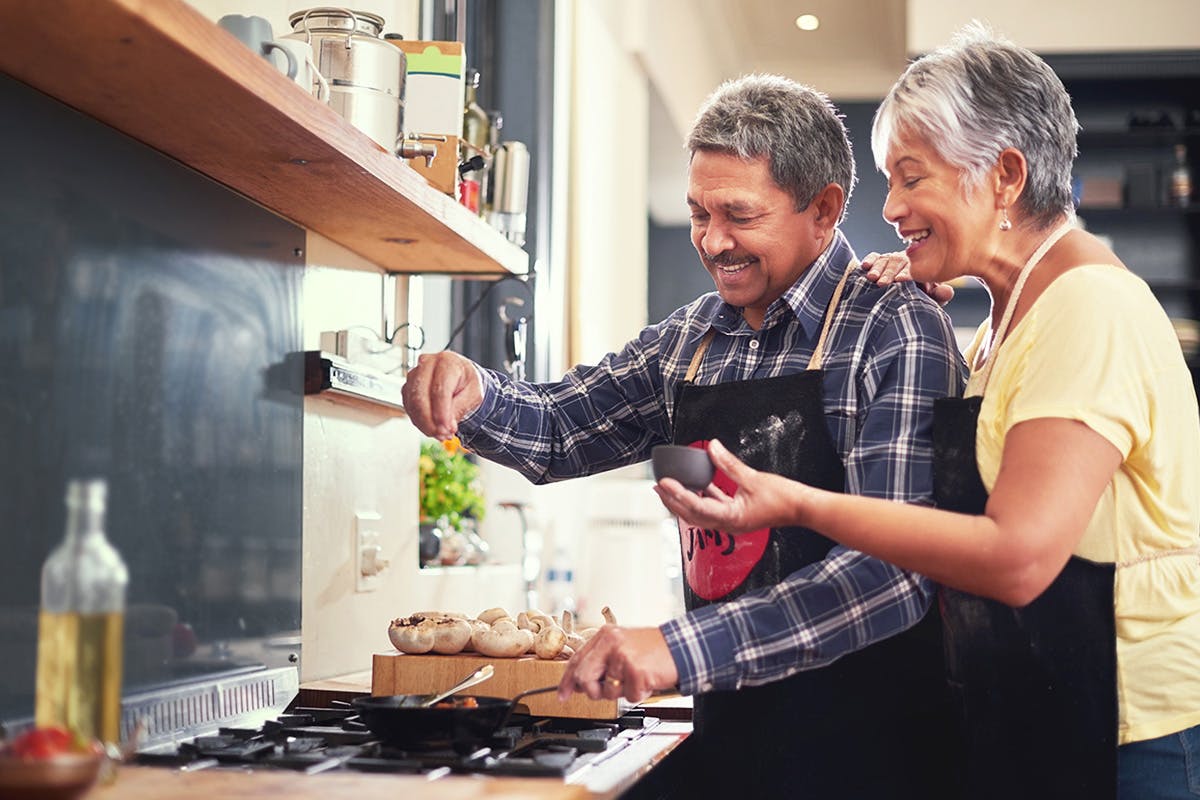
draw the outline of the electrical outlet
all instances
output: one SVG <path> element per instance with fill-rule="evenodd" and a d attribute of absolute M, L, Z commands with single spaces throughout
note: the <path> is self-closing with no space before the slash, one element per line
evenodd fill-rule
<path fill-rule="evenodd" d="M 388 567 L 389 562 L 382 558 L 382 549 L 381 516 L 375 512 L 356 512 L 354 522 L 353 542 L 355 563 L 354 572 L 357 592 L 369 592 L 377 589 L 381 573 Z"/>

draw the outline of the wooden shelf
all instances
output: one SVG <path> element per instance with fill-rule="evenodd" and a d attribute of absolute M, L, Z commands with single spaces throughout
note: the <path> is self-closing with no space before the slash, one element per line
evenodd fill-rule
<path fill-rule="evenodd" d="M 442 273 L 478 277 L 525 274 L 529 256 L 448 196 L 432 188 L 415 170 L 366 136 L 182 0 L 62 0 L 51 13 L 34 2 L 0 2 L 0 29 L 19 32 L 0 52 L 0 70 L 212 178 L 296 224 L 316 232 L 365 258 L 383 271 L 402 273 Z"/>

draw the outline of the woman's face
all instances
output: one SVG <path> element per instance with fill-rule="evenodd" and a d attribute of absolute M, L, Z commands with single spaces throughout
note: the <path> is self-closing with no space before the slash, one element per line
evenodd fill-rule
<path fill-rule="evenodd" d="M 983 186 L 964 191 L 961 182 L 961 170 L 949 164 L 923 139 L 909 136 L 892 140 L 887 156 L 884 172 L 888 182 L 888 193 L 882 214 L 906 243 L 913 278 L 918 281 L 944 281 L 974 272 L 972 267 L 985 263 L 986 254 L 994 251 L 998 228 L 995 195 Z"/>

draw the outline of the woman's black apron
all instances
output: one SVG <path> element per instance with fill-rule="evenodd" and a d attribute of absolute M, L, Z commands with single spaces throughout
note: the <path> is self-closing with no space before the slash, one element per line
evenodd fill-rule
<path fill-rule="evenodd" d="M 948 675 L 961 713 L 962 737 L 966 747 L 966 797 L 972 800 L 1115 799 L 1117 795 L 1117 726 L 1116 645 L 1113 589 L 1115 566 L 1072 557 L 1051 586 L 1029 605 L 1017 608 L 944 587 L 940 595 Z M 976 462 L 976 428 L 988 375 L 1028 272 L 1066 229 L 1059 229 L 1036 251 L 1018 279 L 985 366 L 969 385 L 966 398 L 943 398 L 934 405 L 935 498 L 940 509 L 983 515 L 988 496 Z"/>
<path fill-rule="evenodd" d="M 802 798 L 946 798 L 958 761 L 949 701 L 945 686 L 938 614 L 934 608 L 912 629 L 822 666 L 767 685 L 699 694 L 695 699 L 694 761 L 688 783 L 693 796 L 714 797 L 733 792 L 745 798 L 784 796 Z M 818 344 L 806 372 L 775 377 L 702 386 L 691 383 L 712 334 L 701 343 L 677 396 L 673 442 L 701 446 L 715 437 L 754 468 L 773 472 L 828 490 L 844 492 L 844 467 L 828 429 L 823 400 L 821 352 L 846 276 L 842 278 L 830 304 Z M 737 534 L 689 528 L 680 523 L 687 609 L 694 609 L 779 583 L 795 570 L 823 559 L 834 542 L 804 528 L 773 529 Z M 732 495 L 735 486 L 719 472 L 715 482 Z"/>

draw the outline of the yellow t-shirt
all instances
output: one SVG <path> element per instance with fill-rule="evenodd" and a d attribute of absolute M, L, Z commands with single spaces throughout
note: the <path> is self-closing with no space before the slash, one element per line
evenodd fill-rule
<path fill-rule="evenodd" d="M 1120 744 L 1159 737 L 1200 723 L 1200 558 L 1194 550 L 1200 542 L 1200 419 L 1194 386 L 1173 327 L 1144 280 L 1114 265 L 1088 265 L 1071 269 L 1052 282 L 1001 345 L 984 395 L 977 432 L 977 460 L 983 482 L 989 492 L 995 484 L 1007 430 L 1025 420 L 1051 417 L 1081 421 L 1114 445 L 1124 457 L 1073 553 L 1086 559 L 1117 564 L 1115 589 Z M 966 354 L 972 364 L 986 321 Z"/>

